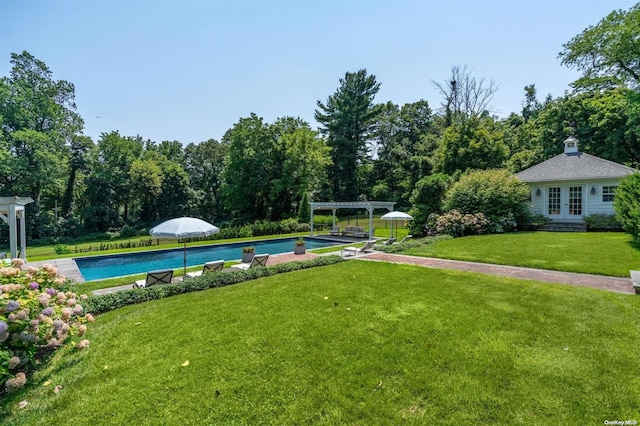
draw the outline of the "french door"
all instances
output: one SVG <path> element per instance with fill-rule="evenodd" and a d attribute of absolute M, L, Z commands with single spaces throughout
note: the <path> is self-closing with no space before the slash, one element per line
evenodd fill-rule
<path fill-rule="evenodd" d="M 546 206 L 547 212 L 547 216 L 553 219 L 565 219 L 569 220 L 576 219 L 582 219 L 584 207 L 584 187 L 581 185 L 570 185 L 568 186 L 555 186 L 547 188 L 547 201 Z"/>

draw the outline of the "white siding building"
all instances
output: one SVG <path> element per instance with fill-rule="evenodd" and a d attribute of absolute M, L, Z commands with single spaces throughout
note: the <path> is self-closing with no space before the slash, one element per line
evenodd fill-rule
<path fill-rule="evenodd" d="M 613 203 L 613 194 L 621 178 L 638 171 L 632 168 L 578 151 L 578 140 L 570 136 L 565 142 L 565 149 L 563 153 L 539 164 L 524 170 L 516 174 L 519 179 L 529 185 L 531 189 L 530 209 L 532 213 L 545 216 L 555 221 L 582 221 L 583 217 L 597 213 L 614 214 Z"/>

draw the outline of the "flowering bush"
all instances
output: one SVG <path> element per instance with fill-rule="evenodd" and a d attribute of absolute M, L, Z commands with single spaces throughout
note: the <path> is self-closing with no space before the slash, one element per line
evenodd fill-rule
<path fill-rule="evenodd" d="M 513 214 L 509 212 L 505 216 L 493 217 L 489 218 L 488 233 L 502 233 L 506 232 L 513 231 L 517 228 L 517 223 L 515 219 Z"/>
<path fill-rule="evenodd" d="M 464 214 L 482 213 L 491 220 L 506 217 L 511 214 L 515 221 L 524 224 L 529 214 L 528 204 L 530 191 L 529 187 L 508 171 L 504 170 L 478 170 L 466 173 L 450 188 L 446 194 L 444 205 L 444 211 L 457 210 Z"/>
<path fill-rule="evenodd" d="M 458 210 L 452 210 L 437 217 L 435 221 L 435 231 L 439 234 L 445 234 L 457 237 L 467 235 L 483 234 L 488 232 L 490 223 L 483 213 L 468 214 L 462 215 Z"/>
<path fill-rule="evenodd" d="M 55 349 L 67 342 L 71 336 L 83 336 L 86 331 L 86 323 L 94 320 L 90 314 L 85 314 L 78 300 L 84 300 L 88 297 L 84 295 L 78 296 L 72 292 L 61 290 L 66 281 L 64 276 L 58 275 L 57 268 L 47 264 L 40 269 L 31 266 L 23 272 L 22 267 L 25 262 L 21 259 L 13 259 L 10 266 L 0 267 L 0 388 L 4 387 L 7 392 L 19 389 L 27 382 L 25 371 L 30 365 L 34 365 L 41 351 Z M 84 340 L 77 344 L 79 348 L 87 347 L 89 340 Z"/>

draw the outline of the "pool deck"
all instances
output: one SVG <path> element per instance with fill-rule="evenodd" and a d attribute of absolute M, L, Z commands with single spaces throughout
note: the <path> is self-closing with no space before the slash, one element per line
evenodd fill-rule
<path fill-rule="evenodd" d="M 40 267 L 45 264 L 50 264 L 57 268 L 59 273 L 64 276 L 78 283 L 83 283 L 85 281 L 77 266 L 75 262 L 72 258 L 63 258 L 59 259 L 52 259 L 44 261 L 28 262 L 25 266 L 31 266 Z"/>

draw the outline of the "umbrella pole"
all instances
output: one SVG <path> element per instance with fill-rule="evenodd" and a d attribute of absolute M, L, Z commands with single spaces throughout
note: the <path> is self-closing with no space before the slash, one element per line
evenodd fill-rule
<path fill-rule="evenodd" d="M 183 253 L 184 253 L 183 260 L 183 280 L 186 279 L 186 239 L 183 240 L 184 244 L 184 248 Z"/>

